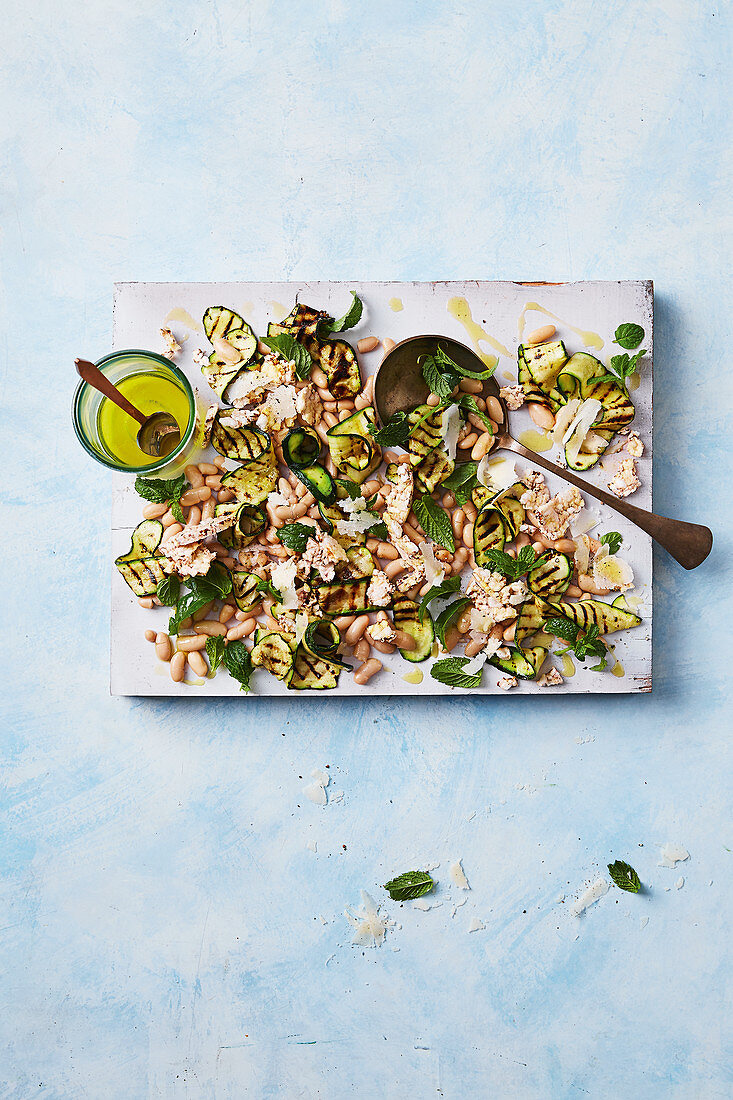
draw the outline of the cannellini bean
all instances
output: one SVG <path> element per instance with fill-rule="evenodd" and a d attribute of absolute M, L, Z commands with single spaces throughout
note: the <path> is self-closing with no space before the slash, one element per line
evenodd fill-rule
<path fill-rule="evenodd" d="M 353 651 L 356 659 L 363 662 L 369 659 L 371 655 L 371 647 L 366 638 L 361 638 L 356 644 Z"/>
<path fill-rule="evenodd" d="M 155 631 L 150 629 L 147 629 L 144 634 L 146 641 L 153 643 L 156 641 L 157 635 Z"/>
<path fill-rule="evenodd" d="M 335 413 L 329 412 L 324 412 L 322 420 L 327 424 L 329 428 L 334 427 L 338 423 L 338 419 Z"/>
<path fill-rule="evenodd" d="M 451 518 L 453 533 L 456 539 L 460 539 L 466 519 L 465 513 L 462 507 L 452 513 Z"/>
<path fill-rule="evenodd" d="M 520 532 L 516 539 L 516 543 L 518 550 L 530 544 L 531 540 L 529 536 L 526 532 Z"/>
<path fill-rule="evenodd" d="M 186 653 L 205 649 L 206 637 L 202 635 L 183 636 L 179 635 L 177 642 L 178 650 Z"/>
<path fill-rule="evenodd" d="M 322 389 L 327 388 L 328 382 L 327 376 L 321 368 L 314 364 L 311 370 L 311 379 L 318 389 Z"/>
<path fill-rule="evenodd" d="M 468 549 L 472 548 L 473 544 L 474 523 L 468 523 L 464 525 L 462 533 L 462 541 L 464 542 L 464 546 Z"/>
<path fill-rule="evenodd" d="M 201 509 L 198 505 L 194 505 L 188 510 L 187 519 L 187 526 L 191 526 L 198 525 L 201 521 L 202 514 Z"/>
<path fill-rule="evenodd" d="M 480 461 L 490 449 L 493 443 L 493 437 L 486 432 L 481 435 L 472 449 L 471 454 L 471 458 L 475 461 Z"/>
<path fill-rule="evenodd" d="M 218 493 L 218 499 L 219 503 L 224 503 L 234 501 L 236 494 L 228 489 L 222 488 Z M 204 502 L 205 507 L 208 502 Z"/>
<path fill-rule="evenodd" d="M 205 501 L 204 501 L 201 507 L 201 517 L 202 521 L 214 517 L 217 501 L 212 497 Z"/>
<path fill-rule="evenodd" d="M 541 554 L 546 548 L 543 542 L 538 540 L 534 540 L 532 544 L 533 548 L 537 554 Z"/>
<path fill-rule="evenodd" d="M 217 621 L 212 621 L 208 620 L 206 621 L 198 622 L 194 624 L 194 630 L 198 635 L 213 636 L 225 636 L 227 632 L 225 625 Z"/>
<path fill-rule="evenodd" d="M 342 632 L 348 629 L 354 621 L 356 617 L 355 615 L 347 615 L 334 618 L 333 621 L 339 631 Z"/>
<path fill-rule="evenodd" d="M 172 652 L 172 647 L 170 638 L 168 634 L 160 631 L 156 636 L 155 648 L 157 657 L 162 661 L 167 662 L 171 660 Z"/>
<path fill-rule="evenodd" d="M 211 494 L 211 490 L 208 486 L 202 485 L 201 487 L 189 489 L 180 497 L 180 502 L 183 507 L 188 507 L 192 505 L 200 503 L 210 498 Z"/>
<path fill-rule="evenodd" d="M 231 628 L 227 631 L 225 636 L 227 641 L 239 640 L 252 634 L 256 628 L 257 624 L 256 619 L 252 618 L 248 618 L 243 622 L 238 625 Z"/>
<path fill-rule="evenodd" d="M 226 362 L 232 364 L 239 362 L 242 358 L 241 353 L 230 343 L 226 340 L 219 337 L 212 337 L 211 342 L 220 357 Z"/>
<path fill-rule="evenodd" d="M 395 629 L 395 639 L 397 647 L 402 650 L 412 651 L 416 648 L 416 644 L 414 638 L 406 632 L 399 629 Z"/>
<path fill-rule="evenodd" d="M 516 630 L 516 622 L 514 622 L 503 631 L 502 640 L 508 642 L 514 641 Z"/>
<path fill-rule="evenodd" d="M 164 516 L 168 511 L 168 506 L 167 501 L 163 503 L 151 503 L 142 508 L 142 514 L 144 519 L 158 519 Z"/>
<path fill-rule="evenodd" d="M 382 487 L 381 482 L 377 480 L 373 479 L 365 482 L 361 487 L 361 493 L 366 499 L 378 492 Z"/>
<path fill-rule="evenodd" d="M 467 607 L 458 617 L 455 624 L 461 634 L 465 634 L 470 629 L 471 615 L 471 608 Z"/>
<path fill-rule="evenodd" d="M 359 615 L 353 622 L 346 632 L 344 638 L 346 643 L 353 646 L 359 641 L 369 623 L 369 615 Z"/>
<path fill-rule="evenodd" d="M 458 443 L 458 448 L 462 450 L 466 450 L 473 447 L 479 438 L 477 432 L 470 432 L 462 441 Z"/>
<path fill-rule="evenodd" d="M 462 378 L 459 383 L 459 390 L 465 393 L 476 395 L 482 394 L 483 386 L 482 381 L 466 378 Z"/>
<path fill-rule="evenodd" d="M 430 392 L 426 400 L 426 404 L 432 407 L 435 407 L 440 404 L 440 397 L 434 393 Z"/>
<path fill-rule="evenodd" d="M 354 682 L 361 686 L 365 685 L 374 675 L 382 669 L 383 665 L 377 658 L 371 658 L 358 668 L 354 674 Z"/>
<path fill-rule="evenodd" d="M 564 594 L 566 597 L 570 597 L 578 599 L 582 597 L 582 590 L 577 586 L 573 584 L 569 584 Z"/>
<path fill-rule="evenodd" d="M 537 426 L 543 430 L 549 430 L 554 427 L 555 421 L 554 414 L 544 406 L 534 402 L 529 402 L 527 407 L 531 418 Z"/>
<path fill-rule="evenodd" d="M 232 604 L 225 603 L 222 607 L 218 615 L 219 622 L 225 623 L 229 622 L 236 612 L 236 608 Z"/>
<path fill-rule="evenodd" d="M 200 488 L 204 483 L 204 477 L 199 469 L 197 465 L 189 465 L 185 467 L 184 472 L 187 480 L 192 488 Z"/>
<path fill-rule="evenodd" d="M 465 656 L 470 657 L 476 656 L 480 651 L 482 647 L 482 641 L 478 641 L 470 640 L 466 645 L 464 650 Z"/>
<path fill-rule="evenodd" d="M 220 473 L 219 467 L 213 463 L 203 462 L 198 462 L 198 468 L 201 474 L 205 476 L 212 476 Z"/>
<path fill-rule="evenodd" d="M 389 561 L 396 561 L 399 557 L 398 551 L 393 547 L 384 541 L 378 543 L 377 552 L 377 556 L 381 559 Z"/>
<path fill-rule="evenodd" d="M 575 543 L 573 539 L 562 538 L 555 541 L 553 545 L 555 550 L 564 553 L 574 553 L 575 549 Z"/>
<path fill-rule="evenodd" d="M 152 597 L 138 597 L 138 603 L 142 608 L 147 609 L 153 609 L 154 605 Z"/>
<path fill-rule="evenodd" d="M 161 518 L 162 525 L 166 529 L 171 526 L 178 522 L 170 509 L 168 509 Z"/>
<path fill-rule="evenodd" d="M 384 570 L 387 577 L 392 580 L 401 574 L 406 568 L 405 562 L 400 559 L 388 562 Z"/>
<path fill-rule="evenodd" d="M 385 654 L 390 654 L 394 653 L 396 649 L 395 645 L 384 641 L 378 640 L 371 643 L 373 648 L 379 652 Z"/>
<path fill-rule="evenodd" d="M 187 661 L 194 674 L 200 677 L 206 677 L 209 671 L 205 660 L 200 651 L 192 650 L 187 655 Z"/>
<path fill-rule="evenodd" d="M 500 402 L 495 396 L 490 396 L 486 398 L 486 408 L 489 415 L 492 420 L 498 423 L 503 422 L 503 410 Z"/>
<path fill-rule="evenodd" d="M 173 656 L 169 666 L 171 678 L 174 682 L 179 683 L 184 679 L 187 656 L 185 652 L 179 651 Z"/>
<path fill-rule="evenodd" d="M 174 524 L 166 528 L 161 541 L 161 546 L 165 546 L 169 539 L 183 530 L 183 525 L 175 521 Z"/>
<path fill-rule="evenodd" d="M 396 342 L 390 338 L 385 338 L 381 341 L 386 355 L 396 346 Z"/>
<path fill-rule="evenodd" d="M 451 626 L 445 633 L 445 649 L 450 653 L 462 639 L 462 636 L 459 630 L 455 626 Z"/>
<path fill-rule="evenodd" d="M 601 584 L 591 577 L 583 574 L 578 575 L 578 585 L 583 592 L 590 593 L 594 595 L 605 595 L 611 590 Z"/>
<path fill-rule="evenodd" d="M 211 475 L 206 477 L 205 482 L 207 486 L 213 490 L 218 491 L 221 487 L 222 481 L 222 477 L 221 473 L 216 475 Z"/>
<path fill-rule="evenodd" d="M 471 500 L 467 500 L 463 506 L 463 510 L 467 519 L 473 523 L 475 520 L 477 515 L 477 511 L 476 507 Z"/>
<path fill-rule="evenodd" d="M 554 325 L 549 324 L 538 328 L 529 334 L 525 339 L 525 345 L 535 345 L 552 339 L 557 331 Z"/>
<path fill-rule="evenodd" d="M 442 498 L 442 503 L 444 508 L 450 509 L 455 507 L 456 502 L 455 498 L 452 493 L 446 492 Z"/>
<path fill-rule="evenodd" d="M 357 342 L 357 348 L 360 353 L 367 353 L 376 349 L 379 343 L 378 337 L 373 336 L 363 338 Z"/>

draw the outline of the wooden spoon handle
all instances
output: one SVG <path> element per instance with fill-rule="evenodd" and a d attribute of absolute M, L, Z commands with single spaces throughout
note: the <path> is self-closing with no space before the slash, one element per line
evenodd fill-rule
<path fill-rule="evenodd" d="M 77 371 L 82 379 L 110 400 L 124 412 L 142 425 L 148 419 L 126 399 L 106 376 L 91 362 L 76 358 L 75 362 Z"/>
<path fill-rule="evenodd" d="M 660 516 L 630 504 L 584 480 L 569 470 L 561 467 L 521 444 L 506 434 L 498 441 L 501 448 L 511 450 L 565 480 L 619 513 L 643 530 L 662 546 L 686 569 L 694 569 L 706 559 L 712 549 L 713 535 L 708 527 Z"/>

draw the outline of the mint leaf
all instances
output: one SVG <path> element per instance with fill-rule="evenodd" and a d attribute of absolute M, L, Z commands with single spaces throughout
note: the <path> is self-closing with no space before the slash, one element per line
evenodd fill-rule
<path fill-rule="evenodd" d="M 422 623 L 429 604 L 434 600 L 444 598 L 457 592 L 460 588 L 461 581 L 459 576 L 451 576 L 446 578 L 437 585 L 433 585 L 422 598 L 419 607 L 419 621 Z"/>
<path fill-rule="evenodd" d="M 140 476 L 136 477 L 134 487 L 136 492 L 142 497 L 152 503 L 162 503 L 168 501 L 175 502 L 179 501 L 181 496 L 188 486 L 185 474 L 181 474 L 177 477 L 172 479 L 146 479 Z"/>
<path fill-rule="evenodd" d="M 376 442 L 382 446 L 387 447 L 398 445 L 407 441 L 410 435 L 410 426 L 407 412 L 399 411 L 394 414 L 388 423 L 379 429 L 372 423 L 368 423 L 368 430 Z"/>
<path fill-rule="evenodd" d="M 207 638 L 205 647 L 207 655 L 209 659 L 211 672 L 215 672 L 223 660 L 226 644 L 224 636 L 219 635 Z"/>
<path fill-rule="evenodd" d="M 637 348 L 643 340 L 645 334 L 644 330 L 640 325 L 633 323 L 624 323 L 617 328 L 614 337 L 614 342 L 625 349 L 630 350 Z"/>
<path fill-rule="evenodd" d="M 499 572 L 511 581 L 515 581 L 548 557 L 546 553 L 537 557 L 532 546 L 526 546 L 521 549 L 515 559 L 502 550 L 492 549 L 486 553 L 486 559 L 493 571 Z"/>
<path fill-rule="evenodd" d="M 445 638 L 446 632 L 454 623 L 467 606 L 470 606 L 471 602 L 470 598 L 466 597 L 462 597 L 449 605 L 444 609 L 435 621 L 435 632 L 439 640 L 444 647 L 446 643 Z"/>
<path fill-rule="evenodd" d="M 392 900 L 401 901 L 414 900 L 430 892 L 434 886 L 434 881 L 428 872 L 416 871 L 412 871 L 401 874 L 383 885 Z"/>
<path fill-rule="evenodd" d="M 306 347 L 300 343 L 289 333 L 282 333 L 275 336 L 262 338 L 262 342 L 272 351 L 285 359 L 294 363 L 297 378 L 302 381 L 309 377 L 313 363 L 311 356 Z"/>
<path fill-rule="evenodd" d="M 492 435 L 494 434 L 493 424 L 487 414 L 480 409 L 477 404 L 475 399 L 472 395 L 466 394 L 460 397 L 456 403 L 462 408 L 474 413 L 484 424 L 487 432 Z"/>
<path fill-rule="evenodd" d="M 564 640 L 572 644 L 576 640 L 578 633 L 578 628 L 577 624 L 566 618 L 559 616 L 545 620 L 543 627 L 546 632 Z"/>
<path fill-rule="evenodd" d="M 179 500 L 171 500 L 170 509 L 172 514 L 178 523 L 185 525 L 186 523 L 186 519 L 183 513 L 181 504 Z"/>
<path fill-rule="evenodd" d="M 429 539 L 453 553 L 455 549 L 454 537 L 450 518 L 443 508 L 435 502 L 429 494 L 424 494 L 415 500 L 412 507 L 420 525 Z"/>
<path fill-rule="evenodd" d="M 453 493 L 458 489 L 470 482 L 475 481 L 478 467 L 478 463 L 473 461 L 470 461 L 456 465 L 450 475 L 441 482 L 442 489 Z"/>
<path fill-rule="evenodd" d="M 282 544 L 299 554 L 301 554 L 305 551 L 308 540 L 314 535 L 314 528 L 310 526 L 296 522 L 285 524 L 277 533 Z"/>
<path fill-rule="evenodd" d="M 435 357 L 438 364 L 442 370 L 449 370 L 461 376 L 470 378 L 476 380 L 485 380 L 491 377 L 495 371 L 495 367 L 490 368 L 477 372 L 471 371 L 463 367 L 458 364 L 448 356 L 444 349 L 438 346 L 436 350 Z"/>
<path fill-rule="evenodd" d="M 452 371 L 442 372 L 434 355 L 423 355 L 422 370 L 423 377 L 430 391 L 443 399 L 449 398 L 458 380 L 458 375 Z"/>
<path fill-rule="evenodd" d="M 467 675 L 462 672 L 463 667 L 468 663 L 469 659 L 465 657 L 453 657 L 435 662 L 431 669 L 431 676 L 440 682 L 450 686 L 466 688 L 473 688 L 480 687 L 482 678 L 482 669 L 472 675 Z"/>
<path fill-rule="evenodd" d="M 339 320 L 325 320 L 321 321 L 318 327 L 318 335 L 327 335 L 331 333 L 337 333 L 345 331 L 356 326 L 359 322 L 361 318 L 363 310 L 363 303 L 355 292 L 352 291 L 352 301 L 346 313 Z"/>
<path fill-rule="evenodd" d="M 638 893 L 642 887 L 637 873 L 630 865 L 622 861 L 617 860 L 612 864 L 608 865 L 609 874 L 614 884 L 621 889 L 630 892 Z"/>
<path fill-rule="evenodd" d="M 168 632 L 177 635 L 181 622 L 212 601 L 221 598 L 229 593 L 232 588 L 231 574 L 221 563 L 213 562 L 208 573 L 205 577 L 195 577 L 187 578 L 189 590 L 183 597 L 179 598 L 174 615 L 170 618 Z"/>
<path fill-rule="evenodd" d="M 608 545 L 610 554 L 616 554 L 622 545 L 623 540 L 621 534 L 615 531 L 611 531 L 603 534 L 600 539 L 601 544 L 604 544 Z"/>
<path fill-rule="evenodd" d="M 250 652 L 241 640 L 233 640 L 224 649 L 223 662 L 232 677 L 240 683 L 241 691 L 250 692 L 250 679 L 253 671 L 253 667 Z"/>
<path fill-rule="evenodd" d="M 161 580 L 157 587 L 156 594 L 158 598 L 164 606 L 176 606 L 179 598 L 180 590 L 180 582 L 177 576 L 171 575 Z"/>

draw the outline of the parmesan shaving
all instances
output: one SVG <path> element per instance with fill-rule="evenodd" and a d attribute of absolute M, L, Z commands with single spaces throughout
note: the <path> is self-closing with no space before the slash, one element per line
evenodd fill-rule
<path fill-rule="evenodd" d="M 581 403 L 579 398 L 574 398 L 565 405 L 560 408 L 556 414 L 555 425 L 551 433 L 551 437 L 554 443 L 560 445 L 564 436 L 575 416 Z"/>
<path fill-rule="evenodd" d="M 389 922 L 380 916 L 378 908 L 371 896 L 365 891 L 361 891 L 362 907 L 356 914 L 345 909 L 345 915 L 349 923 L 355 931 L 352 944 L 359 946 L 373 948 L 380 947 L 384 940 Z"/>
<path fill-rule="evenodd" d="M 593 564 L 592 575 L 594 579 L 612 590 L 624 591 L 632 587 L 634 583 L 634 571 L 628 562 L 616 555 L 608 554 L 600 558 L 597 554 Z"/>
<path fill-rule="evenodd" d="M 427 542 L 420 543 L 419 549 L 425 566 L 425 578 L 428 584 L 432 587 L 440 584 L 445 579 L 445 572 L 435 557 L 431 544 Z"/>
<path fill-rule="evenodd" d="M 449 867 L 449 875 L 452 882 L 457 888 L 464 890 L 469 890 L 471 889 L 462 866 L 462 861 L 458 860 Z"/>
<path fill-rule="evenodd" d="M 492 456 L 488 453 L 479 462 L 476 475 L 479 483 L 498 492 L 505 490 L 517 481 L 516 464 L 508 458 Z"/>
<path fill-rule="evenodd" d="M 281 606 L 283 610 L 296 610 L 299 606 L 297 594 L 294 583 L 297 572 L 298 561 L 294 558 L 277 563 L 271 563 L 271 581 L 273 586 L 281 595 Z"/>
<path fill-rule="evenodd" d="M 575 538 L 586 534 L 598 525 L 601 517 L 586 506 L 579 514 L 570 521 L 570 530 L 573 537 Z"/>
<path fill-rule="evenodd" d="M 448 456 L 453 461 L 455 462 L 458 438 L 461 426 L 459 409 L 457 405 L 452 405 L 448 409 L 443 411 L 441 422 L 441 434 L 443 438 Z"/>
<path fill-rule="evenodd" d="M 658 866 L 667 867 L 673 867 L 679 862 L 683 862 L 690 858 L 690 854 L 683 846 L 667 842 L 662 848 L 660 852 L 662 859 Z"/>

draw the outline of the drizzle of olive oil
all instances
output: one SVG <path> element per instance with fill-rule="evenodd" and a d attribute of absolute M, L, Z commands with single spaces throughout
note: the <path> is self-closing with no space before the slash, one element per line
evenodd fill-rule
<path fill-rule="evenodd" d="M 399 312 L 405 308 L 401 299 L 397 297 L 392 297 L 389 301 L 389 305 L 390 309 L 394 312 Z"/>
<path fill-rule="evenodd" d="M 198 322 L 183 308 L 176 307 L 170 310 L 165 318 L 165 322 L 179 322 L 192 331 L 203 332 L 203 328 L 200 322 Z"/>
<path fill-rule="evenodd" d="M 576 671 L 575 666 L 569 654 L 564 654 L 562 657 L 562 674 L 566 677 L 570 677 L 574 676 Z"/>
<path fill-rule="evenodd" d="M 270 301 L 268 304 L 276 321 L 281 321 L 289 312 L 288 308 L 281 303 L 276 301 Z"/>
<path fill-rule="evenodd" d="M 625 671 L 623 667 L 618 659 L 616 659 L 616 663 L 611 670 L 612 674 L 617 677 L 622 677 L 625 675 Z"/>
<path fill-rule="evenodd" d="M 516 379 L 514 374 L 510 371 L 505 371 L 502 375 L 503 379 L 511 383 L 516 383 Z"/>
<path fill-rule="evenodd" d="M 633 392 L 637 390 L 640 384 L 641 380 L 639 372 L 635 371 L 627 380 L 627 386 L 629 390 Z"/>
<path fill-rule="evenodd" d="M 551 438 L 546 434 L 533 429 L 527 429 L 519 435 L 519 442 L 537 453 L 550 450 L 553 444 Z"/>
<path fill-rule="evenodd" d="M 431 656 L 434 658 L 438 656 L 439 652 L 439 645 L 437 641 L 434 641 L 431 651 Z"/>
<path fill-rule="evenodd" d="M 423 680 L 423 673 L 420 669 L 416 669 L 405 674 L 401 677 L 404 681 L 410 684 L 419 685 Z"/>
<path fill-rule="evenodd" d="M 486 343 L 501 355 L 511 358 L 511 354 L 506 347 L 483 329 L 478 323 L 473 320 L 469 305 L 466 299 L 462 297 L 452 297 L 447 304 L 447 310 L 465 329 L 473 344 L 475 352 L 489 368 L 495 367 L 498 361 L 498 356 L 485 353 L 480 349 L 480 342 Z"/>
<path fill-rule="evenodd" d="M 536 302 L 527 302 L 521 312 L 518 321 L 519 339 L 521 343 L 526 323 L 526 315 L 528 311 L 534 311 L 542 313 L 558 322 L 578 335 L 586 347 L 601 350 L 604 346 L 604 341 L 598 333 L 588 330 L 583 330 L 563 320 L 555 314 Z"/>
<path fill-rule="evenodd" d="M 635 612 L 642 605 L 643 601 L 642 597 L 638 596 L 632 596 L 626 595 L 625 598 L 627 604 L 630 611 Z"/>

